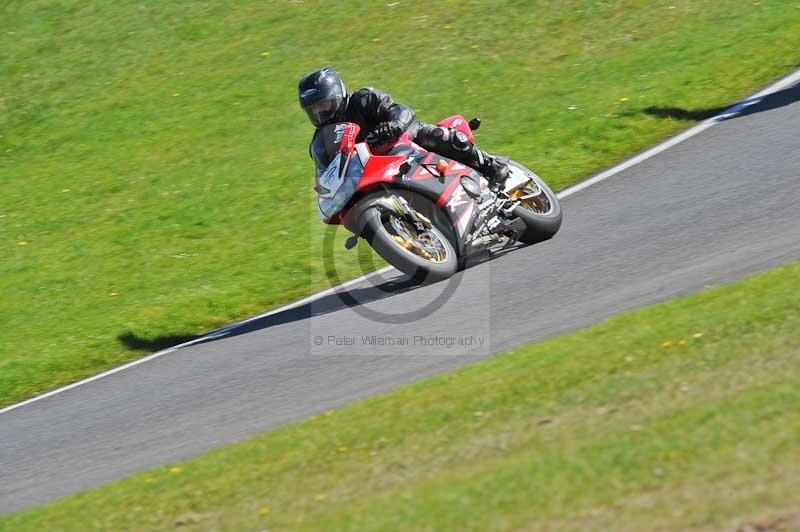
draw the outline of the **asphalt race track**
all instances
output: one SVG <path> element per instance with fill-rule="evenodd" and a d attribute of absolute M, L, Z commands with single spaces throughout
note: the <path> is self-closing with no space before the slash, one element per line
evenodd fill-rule
<path fill-rule="evenodd" d="M 234 442 L 289 421 L 461 365 L 526 342 L 546 338 L 593 324 L 613 314 L 735 280 L 800 258 L 800 85 L 774 93 L 736 116 L 618 174 L 564 199 L 564 225 L 554 240 L 479 263 L 448 282 L 418 289 L 396 278 L 374 288 L 369 280 L 347 289 L 363 305 L 351 309 L 335 294 L 248 324 L 221 337 L 184 348 L 45 399 L 0 414 L 0 512 L 7 513 L 118 478 L 147 467 L 190 457 L 210 448 Z M 442 305 L 431 314 L 423 308 L 439 296 Z M 369 345 L 373 334 L 385 345 Z"/>

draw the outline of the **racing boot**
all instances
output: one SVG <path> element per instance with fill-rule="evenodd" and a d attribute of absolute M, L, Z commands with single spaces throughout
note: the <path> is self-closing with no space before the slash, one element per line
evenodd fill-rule
<path fill-rule="evenodd" d="M 490 183 L 501 188 L 504 184 L 510 173 L 508 164 L 487 153 L 474 145 L 473 150 L 476 163 L 474 167 L 485 176 L 489 179 Z"/>

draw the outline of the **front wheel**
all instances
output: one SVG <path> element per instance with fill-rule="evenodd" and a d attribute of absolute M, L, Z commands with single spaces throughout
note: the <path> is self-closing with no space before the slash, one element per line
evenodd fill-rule
<path fill-rule="evenodd" d="M 443 231 L 438 228 L 435 223 L 423 232 L 418 232 L 413 224 L 393 213 L 381 210 L 375 207 L 369 207 L 364 212 L 362 235 L 376 252 L 390 264 L 411 277 L 423 283 L 437 282 L 451 277 L 457 271 L 458 259 L 454 247 Z"/>
<path fill-rule="evenodd" d="M 527 178 L 527 182 L 509 192 L 511 199 L 519 200 L 519 204 L 512 213 L 522 219 L 526 226 L 525 232 L 519 237 L 519 241 L 528 244 L 533 244 L 550 239 L 556 234 L 562 224 L 562 211 L 557 197 L 542 179 L 533 172 L 514 161 L 508 161 L 512 173 L 522 173 Z"/>

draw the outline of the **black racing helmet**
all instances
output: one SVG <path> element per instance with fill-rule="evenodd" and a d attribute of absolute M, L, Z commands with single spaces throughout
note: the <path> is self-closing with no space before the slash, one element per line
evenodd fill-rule
<path fill-rule="evenodd" d="M 308 74 L 301 79 L 298 86 L 299 101 L 302 108 L 308 115 L 313 125 L 318 128 L 329 124 L 340 110 L 346 98 L 346 91 L 344 83 L 334 68 L 330 67 L 324 67 Z"/>

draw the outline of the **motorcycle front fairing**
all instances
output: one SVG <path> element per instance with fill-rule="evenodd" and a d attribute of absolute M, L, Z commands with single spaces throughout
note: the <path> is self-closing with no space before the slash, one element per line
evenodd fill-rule
<path fill-rule="evenodd" d="M 364 166 L 359 157 L 355 155 L 353 150 L 354 140 L 358 134 L 359 126 L 351 123 L 340 123 L 321 128 L 315 135 L 310 150 L 316 165 L 317 172 L 315 189 L 318 193 L 318 206 L 321 217 L 325 223 L 338 223 L 338 215 L 354 195 L 364 171 Z"/>
<path fill-rule="evenodd" d="M 320 215 L 325 223 L 336 223 L 336 216 L 346 206 L 357 190 L 364 168 L 358 157 L 353 157 L 342 153 L 338 153 L 317 180 L 318 194 L 318 204 Z"/>

